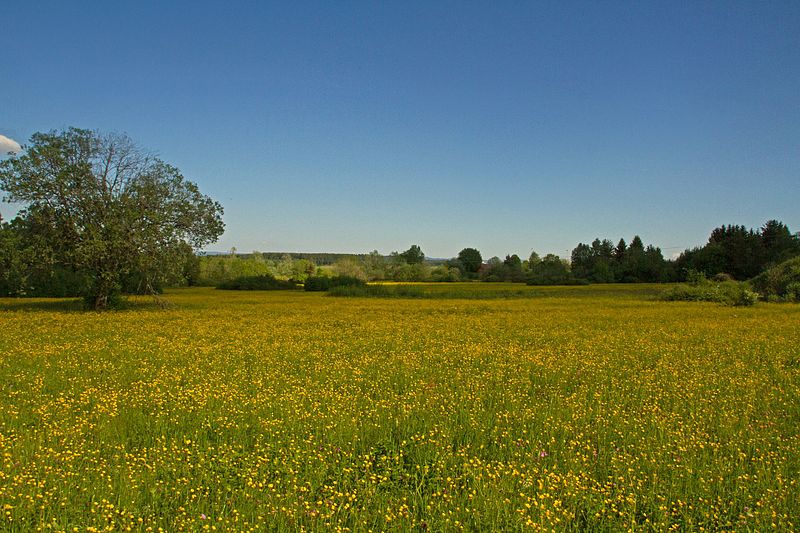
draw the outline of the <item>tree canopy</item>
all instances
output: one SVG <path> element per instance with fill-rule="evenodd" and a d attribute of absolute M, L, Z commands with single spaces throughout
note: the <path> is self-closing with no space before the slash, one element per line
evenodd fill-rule
<path fill-rule="evenodd" d="M 464 248 L 458 254 L 457 258 L 466 273 L 477 273 L 482 264 L 482 257 L 479 251 L 474 248 Z"/>
<path fill-rule="evenodd" d="M 739 280 L 747 279 L 757 275 L 768 268 L 793 257 L 800 255 L 800 236 L 791 233 L 786 225 L 776 220 L 770 220 L 757 230 L 749 229 L 741 225 L 726 225 L 713 229 L 705 246 L 687 250 L 676 260 L 676 267 L 681 271 L 695 270 L 709 276 L 721 273 L 728 274 Z"/>
<path fill-rule="evenodd" d="M 574 278 L 596 283 L 627 282 L 652 282 L 669 281 L 672 275 L 660 249 L 651 245 L 645 246 L 641 238 L 636 234 L 629 245 L 621 238 L 615 247 L 610 239 L 596 239 L 590 244 L 579 243 L 572 251 L 570 263 Z"/>
<path fill-rule="evenodd" d="M 134 273 L 143 290 L 150 290 L 178 264 L 177 258 L 216 240 L 223 233 L 222 206 L 200 192 L 196 184 L 185 179 L 178 169 L 138 149 L 127 136 L 112 134 L 104 135 L 84 129 L 71 128 L 66 130 L 34 134 L 24 153 L 0 163 L 0 188 L 7 193 L 4 200 L 24 204 L 18 219 L 35 238 L 31 240 L 39 264 L 60 265 L 86 278 L 82 291 L 88 303 L 96 309 L 105 309 L 127 279 Z"/>
<path fill-rule="evenodd" d="M 425 259 L 425 256 L 421 249 L 418 245 L 412 245 L 409 249 L 399 254 L 400 258 L 410 265 L 419 264 L 423 263 Z"/>

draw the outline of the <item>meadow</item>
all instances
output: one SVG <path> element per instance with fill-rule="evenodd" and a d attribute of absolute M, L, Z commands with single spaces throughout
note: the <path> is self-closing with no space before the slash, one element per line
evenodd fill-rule
<path fill-rule="evenodd" d="M 0 531 L 447 531 L 794 530 L 800 521 L 800 305 L 762 303 L 745 309 L 709 303 L 656 301 L 656 286 L 527 287 L 498 284 L 442 284 L 421 289 L 448 293 L 436 298 L 349 298 L 297 291 L 235 292 L 195 289 L 171 290 L 164 297 L 172 304 L 164 310 L 143 297 L 123 311 L 84 312 L 68 300 L 0 300 Z M 498 297 L 459 297 L 459 291 L 507 291 Z"/>

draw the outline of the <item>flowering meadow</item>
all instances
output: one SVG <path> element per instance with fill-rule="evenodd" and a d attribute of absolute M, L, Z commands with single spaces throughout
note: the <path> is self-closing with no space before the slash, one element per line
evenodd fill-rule
<path fill-rule="evenodd" d="M 77 303 L 60 300 L 0 300 L 0 531 L 547 531 L 792 530 L 800 528 L 800 306 L 762 303 L 746 309 L 707 303 L 661 302 L 647 286 L 599 286 L 555 288 L 462 284 L 459 291 L 518 290 L 513 297 L 404 299 L 336 297 L 296 291 L 248 292 L 182 289 L 164 295 L 171 305 L 164 310 L 147 299 L 136 300 L 128 309 L 104 313 L 81 312 Z"/>

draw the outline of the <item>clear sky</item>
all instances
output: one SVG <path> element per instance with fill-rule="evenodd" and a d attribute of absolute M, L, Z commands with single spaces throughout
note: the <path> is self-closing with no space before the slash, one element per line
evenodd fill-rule
<path fill-rule="evenodd" d="M 32 133 L 71 126 L 125 133 L 175 166 L 225 207 L 226 234 L 210 250 L 355 252 L 404 250 L 416 242 L 429 257 L 452 257 L 466 245 L 480 249 L 484 256 L 554 252 L 564 256 L 581 240 L 640 236 L 663 249 L 665 256 L 704 242 L 712 228 L 729 222 L 755 227 L 774 217 L 800 231 L 800 2 L 510 2 L 192 2 L 13 2 L 4 4 L 0 18 L 0 134 L 24 144 Z M 0 209 L 7 218 L 12 209 L 4 203 Z"/>

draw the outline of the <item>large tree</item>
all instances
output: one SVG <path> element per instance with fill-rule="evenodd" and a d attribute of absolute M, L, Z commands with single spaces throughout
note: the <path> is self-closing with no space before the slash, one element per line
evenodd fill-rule
<path fill-rule="evenodd" d="M 474 248 L 464 248 L 459 253 L 457 257 L 465 272 L 470 274 L 477 273 L 482 264 L 482 257 L 479 251 Z"/>
<path fill-rule="evenodd" d="M 138 149 L 126 135 L 103 135 L 84 129 L 71 128 L 66 130 L 34 134 L 23 154 L 0 162 L 0 189 L 6 192 L 4 200 L 23 204 L 24 208 L 19 217 L 36 230 L 45 251 L 40 255 L 53 258 L 59 265 L 85 275 L 89 281 L 83 292 L 87 302 L 96 309 L 104 309 L 119 291 L 123 281 L 133 273 L 140 277 L 144 289 L 151 289 L 175 267 L 181 268 L 187 245 L 195 249 L 215 241 L 224 231 L 221 205 L 198 191 L 197 185 L 185 179 L 178 169 Z"/>
<path fill-rule="evenodd" d="M 533 266 L 529 274 L 527 283 L 530 285 L 559 285 L 572 283 L 574 279 L 570 271 L 568 263 L 557 256 L 553 254 L 547 254 L 542 260 Z"/>
<path fill-rule="evenodd" d="M 780 221 L 774 220 L 768 220 L 760 230 L 760 235 L 765 254 L 765 259 L 769 265 L 774 265 L 800 254 L 800 240 L 797 235 L 792 235 L 788 227 Z"/>
<path fill-rule="evenodd" d="M 410 265 L 419 264 L 423 263 L 425 259 L 425 256 L 421 249 L 418 245 L 412 245 L 409 249 L 399 254 L 400 258 Z"/>

